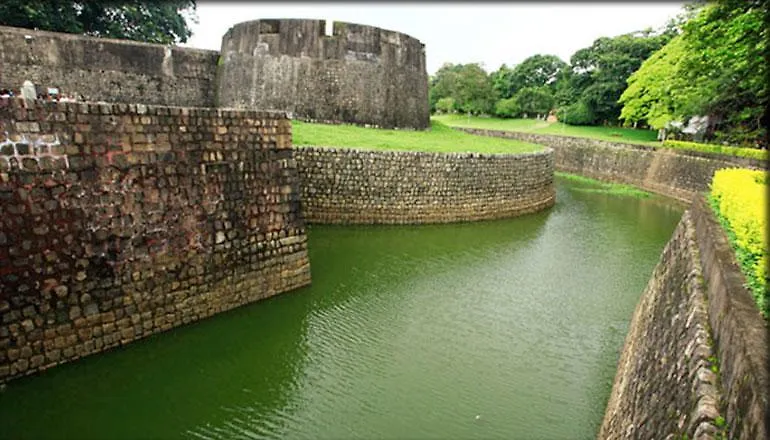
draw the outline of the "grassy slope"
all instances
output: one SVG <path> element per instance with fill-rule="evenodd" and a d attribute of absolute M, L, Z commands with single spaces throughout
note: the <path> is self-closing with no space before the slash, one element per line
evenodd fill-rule
<path fill-rule="evenodd" d="M 471 117 L 455 114 L 432 116 L 432 120 L 451 126 L 497 130 L 527 132 L 539 134 L 559 135 L 591 138 L 610 141 L 662 146 L 657 140 L 657 132 L 650 130 L 646 130 L 626 128 L 583 126 L 572 126 L 557 122 L 551 123 L 534 119 L 510 119 Z"/>
<path fill-rule="evenodd" d="M 344 147 L 364 149 L 435 152 L 514 153 L 532 152 L 542 150 L 543 146 L 513 140 L 472 135 L 455 130 L 441 123 L 433 121 L 429 131 L 393 130 L 366 128 L 349 125 L 329 125 L 292 121 L 293 144 L 297 146 L 315 146 Z"/>

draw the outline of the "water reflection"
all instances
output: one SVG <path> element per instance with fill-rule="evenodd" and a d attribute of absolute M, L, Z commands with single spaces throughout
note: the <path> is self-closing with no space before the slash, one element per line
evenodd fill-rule
<path fill-rule="evenodd" d="M 609 394 L 615 364 L 633 308 L 682 209 L 659 199 L 642 199 L 572 191 L 573 183 L 558 179 L 557 205 L 545 212 L 516 219 L 452 225 L 400 226 L 312 226 L 308 238 L 314 285 L 146 340 L 103 356 L 97 356 L 10 384 L 0 396 L 0 425 L 8 438 L 517 438 L 594 438 Z"/>

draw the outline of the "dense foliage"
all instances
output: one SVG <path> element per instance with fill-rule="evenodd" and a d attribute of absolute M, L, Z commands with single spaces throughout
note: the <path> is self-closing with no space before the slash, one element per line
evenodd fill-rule
<path fill-rule="evenodd" d="M 762 119 L 767 103 L 767 52 L 768 28 L 766 24 L 768 5 L 765 1 L 724 0 L 692 8 L 693 16 L 682 25 L 681 33 L 646 61 L 639 70 L 629 77 L 628 86 L 620 101 L 624 105 L 621 116 L 627 122 L 643 121 L 656 128 L 663 128 L 668 121 L 682 121 L 697 115 L 708 115 L 712 123 L 706 133 L 708 139 L 752 146 L 763 143 L 767 132 Z"/>
<path fill-rule="evenodd" d="M 768 290 L 768 240 L 767 235 L 768 173 L 764 171 L 759 171 L 744 169 L 724 169 L 716 172 L 712 181 L 710 197 L 711 204 L 726 230 L 750 289 L 762 314 L 770 320 L 770 294 Z"/>
<path fill-rule="evenodd" d="M 770 160 L 770 151 L 753 148 L 745 148 L 714 144 L 708 144 L 684 141 L 669 140 L 665 140 L 662 145 L 667 148 L 679 149 L 692 151 L 718 154 L 735 156 L 767 161 Z"/>
<path fill-rule="evenodd" d="M 494 115 L 502 118 L 543 117 L 555 111 L 559 121 L 572 125 L 620 125 L 661 129 L 687 123 L 693 116 L 708 116 L 705 130 L 694 138 L 706 141 L 754 148 L 767 146 L 767 80 L 769 3 L 761 0 L 719 0 L 711 2 L 695 0 L 685 6 L 681 14 L 658 30 L 649 29 L 617 36 L 597 38 L 591 46 L 575 51 L 568 64 L 553 55 L 536 54 L 511 67 L 504 65 L 487 75 L 488 80 L 483 82 L 479 65 L 445 65 L 431 80 L 431 110 L 435 112 L 438 99 L 453 97 L 453 106 L 442 106 L 441 111 Z M 470 83 L 475 90 L 465 93 L 484 105 L 470 104 L 461 99 L 464 87 L 458 78 L 471 73 L 476 77 Z"/>
<path fill-rule="evenodd" d="M 137 0 L 105 1 L 101 0 L 3 0 L 0 4 L 0 25 L 20 27 L 50 31 L 81 34 L 103 37 L 126 39 L 161 44 L 184 43 L 192 35 L 187 20 L 194 20 L 195 0 L 167 0 L 159 1 Z"/>

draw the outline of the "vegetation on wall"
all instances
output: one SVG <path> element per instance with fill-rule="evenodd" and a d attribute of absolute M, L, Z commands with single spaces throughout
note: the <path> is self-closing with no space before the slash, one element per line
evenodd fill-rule
<path fill-rule="evenodd" d="M 196 20 L 195 11 L 196 5 L 195 0 L 169 0 L 159 1 L 137 0 L 105 1 L 99 0 L 3 0 L 0 4 L 0 25 L 19 27 L 49 31 L 82 34 L 92 36 L 124 39 L 161 44 L 185 43 L 192 34 L 188 23 Z"/>
<path fill-rule="evenodd" d="M 711 204 L 726 231 L 739 263 L 746 278 L 748 286 L 755 299 L 760 311 L 766 318 L 770 320 L 770 294 L 768 290 L 768 250 L 767 223 L 768 185 L 770 175 L 765 171 L 742 169 L 724 169 L 716 172 L 713 178 L 709 198 Z"/>

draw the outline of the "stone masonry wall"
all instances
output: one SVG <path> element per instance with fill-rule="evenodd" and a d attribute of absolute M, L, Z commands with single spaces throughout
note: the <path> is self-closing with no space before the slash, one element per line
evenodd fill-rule
<path fill-rule="evenodd" d="M 26 375 L 261 299 L 310 283 L 304 221 L 300 209 L 296 162 L 292 156 L 290 123 L 285 114 L 249 111 L 231 111 L 118 104 L 36 102 L 27 110 L 18 99 L 0 99 L 0 334 L 0 382 Z"/>
<path fill-rule="evenodd" d="M 541 210 L 553 205 L 555 201 L 552 152 L 549 148 L 540 152 L 516 155 L 450 154 L 386 151 L 369 151 L 341 148 L 299 147 L 295 152 L 300 176 L 303 212 L 308 222 L 327 223 L 376 223 L 389 224 L 440 223 L 509 217 Z"/>
<path fill-rule="evenodd" d="M 124 103 L 140 103 L 160 105 L 214 107 L 216 69 L 219 52 L 122 40 L 79 36 L 72 34 L 48 32 L 0 26 L 0 88 L 20 89 L 24 80 L 31 80 L 38 88 L 39 92 L 45 92 L 47 87 L 59 87 L 62 93 L 84 96 L 85 100 Z"/>
<path fill-rule="evenodd" d="M 691 201 L 700 193 L 708 190 L 714 173 L 717 169 L 742 167 L 766 168 L 760 161 L 745 158 L 721 156 L 712 154 L 681 152 L 668 149 L 574 137 L 503 131 L 460 128 L 459 130 L 479 135 L 509 138 L 540 144 L 553 148 L 556 169 L 606 181 L 629 184 L 687 202 Z"/>
<path fill-rule="evenodd" d="M 714 422 L 720 416 L 718 375 L 711 370 L 714 352 L 711 344 L 706 302 L 694 228 L 690 211 L 686 211 L 666 246 L 634 313 L 619 362 L 612 390 L 598 437 L 600 439 L 643 439 L 678 440 L 682 438 L 697 439 L 715 439 L 719 430 Z"/>
<path fill-rule="evenodd" d="M 704 198 L 699 197 L 692 208 L 704 277 L 708 286 L 707 290 L 709 319 L 717 349 L 717 356 L 720 362 L 724 399 L 725 417 L 729 432 L 728 438 L 745 440 L 770 438 L 770 346 L 770 335 L 767 322 L 760 314 L 751 294 L 745 287 L 746 281 L 740 269 L 726 235 Z"/>
<path fill-rule="evenodd" d="M 634 314 L 620 359 L 612 391 L 598 438 L 603 439 L 637 438 L 676 439 L 765 439 L 770 431 L 770 404 L 767 392 L 770 385 L 770 370 L 768 325 L 755 305 L 725 234 L 703 196 L 698 196 L 684 215 L 667 245 Z M 716 423 L 719 416 L 724 423 Z"/>
<path fill-rule="evenodd" d="M 222 64 L 219 71 L 217 105 L 222 107 L 290 110 L 297 118 L 322 121 L 340 121 L 391 128 L 426 129 L 429 125 L 428 78 L 426 69 L 424 45 L 416 39 L 401 33 L 353 23 L 334 22 L 332 35 L 325 35 L 325 20 L 280 19 L 251 21 L 237 24 L 228 30 L 222 41 Z"/>

